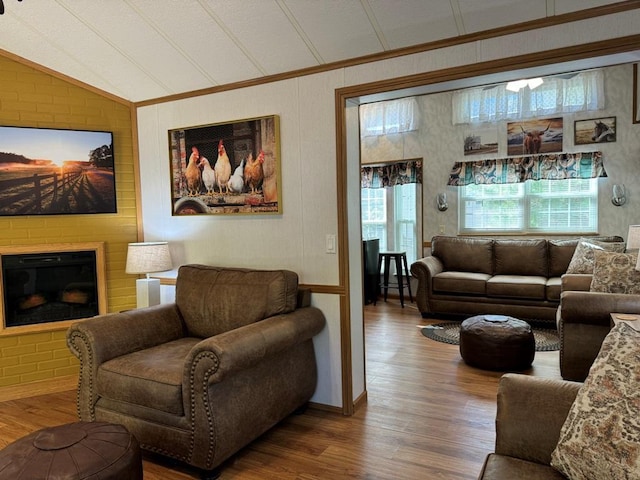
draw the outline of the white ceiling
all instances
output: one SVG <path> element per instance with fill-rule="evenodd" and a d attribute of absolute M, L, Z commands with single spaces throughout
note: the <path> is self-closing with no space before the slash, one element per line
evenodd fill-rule
<path fill-rule="evenodd" d="M 5 12 L 0 18 L 0 49 L 4 50 L 125 99 L 136 102 L 283 73 L 415 45 L 612 3 L 618 0 L 102 0 L 3 0 Z"/>

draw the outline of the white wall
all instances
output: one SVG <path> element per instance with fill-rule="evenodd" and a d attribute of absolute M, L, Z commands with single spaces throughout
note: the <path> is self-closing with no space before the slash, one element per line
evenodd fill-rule
<path fill-rule="evenodd" d="M 138 108 L 139 143 L 143 226 L 146 240 L 166 240 L 170 242 L 176 263 L 196 262 L 223 265 L 289 268 L 299 273 L 301 282 L 331 286 L 339 283 L 339 255 L 325 254 L 325 234 L 336 234 L 338 220 L 336 187 L 335 90 L 343 87 L 529 53 L 619 36 L 637 34 L 640 12 L 632 11 L 611 16 L 552 27 L 537 32 L 526 32 L 333 71 L 246 88 Z M 171 211 L 167 130 L 274 114 L 279 115 L 281 122 L 282 188 L 283 214 L 275 216 L 230 217 L 204 216 L 172 217 Z M 316 342 L 321 382 L 313 401 L 341 406 L 341 372 L 336 367 L 340 354 L 339 294 L 333 295 L 314 295 L 314 303 L 322 307 L 328 319 L 327 331 L 319 336 Z M 356 397 L 364 378 L 364 355 L 353 355 L 354 390 Z M 357 200 L 349 197 L 349 218 L 358 218 L 359 208 Z M 361 291 L 359 287 L 350 292 L 352 305 L 361 302 Z M 357 178 L 349 179 L 348 190 L 359 189 Z M 351 258 L 353 268 L 359 268 L 359 259 Z M 359 162 L 358 156 L 349 155 L 349 162 Z M 631 207 L 621 207 L 616 212 L 629 212 Z M 350 281 L 358 283 L 359 275 L 353 274 Z M 355 318 L 353 322 L 361 325 L 361 319 Z M 636 151 L 628 153 L 639 159 Z"/>

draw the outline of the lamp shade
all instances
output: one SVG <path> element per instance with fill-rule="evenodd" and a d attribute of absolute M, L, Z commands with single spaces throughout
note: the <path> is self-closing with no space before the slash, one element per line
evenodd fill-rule
<path fill-rule="evenodd" d="M 143 242 L 139 243 L 129 243 L 127 257 L 125 272 L 129 274 L 145 274 L 170 270 L 173 268 L 169 249 L 168 242 Z"/>
<path fill-rule="evenodd" d="M 640 225 L 630 225 L 627 238 L 626 249 L 627 251 L 632 250 L 636 250 L 640 249 Z"/>

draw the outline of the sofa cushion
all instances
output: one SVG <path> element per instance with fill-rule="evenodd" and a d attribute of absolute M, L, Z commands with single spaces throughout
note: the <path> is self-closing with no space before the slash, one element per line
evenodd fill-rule
<path fill-rule="evenodd" d="M 625 248 L 625 244 L 621 242 L 605 242 L 581 238 L 577 245 L 566 273 L 575 274 L 590 274 L 593 272 L 594 260 L 594 256 L 593 252 L 596 250 L 603 250 L 617 252 L 624 252 Z"/>
<path fill-rule="evenodd" d="M 579 240 L 577 239 L 572 239 L 570 240 L 549 240 L 548 243 L 549 277 L 559 277 L 566 273 L 574 253 Z"/>
<path fill-rule="evenodd" d="M 543 239 L 517 240 L 508 240 L 497 240 L 494 245 L 495 264 L 494 275 L 523 275 L 542 276 L 546 277 L 548 273 L 547 258 L 547 242 Z"/>
<path fill-rule="evenodd" d="M 553 277 L 547 279 L 546 286 L 546 291 L 545 296 L 547 300 L 559 302 L 562 289 L 562 284 L 561 277 Z"/>
<path fill-rule="evenodd" d="M 491 239 L 437 236 L 432 238 L 432 255 L 436 257 L 442 262 L 444 270 L 463 272 L 473 272 L 489 274 L 493 274 L 493 245 L 494 241 Z"/>
<path fill-rule="evenodd" d="M 591 284 L 590 291 L 595 292 L 631 294 L 640 294 L 640 272 L 636 270 L 638 253 L 618 253 L 602 251 L 594 251 L 594 270 Z"/>
<path fill-rule="evenodd" d="M 184 412 L 182 399 L 183 373 L 185 359 L 193 347 L 202 340 L 195 338 L 183 338 L 171 342 L 118 357 L 103 364 L 98 369 L 96 390 L 99 396 L 110 399 L 182 416 Z"/>
<path fill-rule="evenodd" d="M 541 300 L 545 300 L 545 293 L 547 278 L 540 276 L 502 275 L 496 275 L 487 280 L 487 295 L 491 297 L 506 297 L 521 298 Z"/>
<path fill-rule="evenodd" d="M 296 273 L 285 270 L 258 270 L 216 267 L 200 265 L 187 265 L 180 267 L 176 283 L 176 302 L 188 331 L 188 336 L 206 338 L 279 314 L 289 313 L 296 308 L 297 298 L 298 277 Z"/>
<path fill-rule="evenodd" d="M 640 470 L 640 364 L 637 359 L 640 354 L 640 333 L 626 324 L 618 324 L 606 337 L 588 375 L 571 408 L 561 431 L 559 442 L 551 457 L 551 464 L 567 477 L 574 479 L 624 479 L 637 478 Z"/>
<path fill-rule="evenodd" d="M 512 480 L 520 479 L 533 480 L 566 480 L 564 476 L 550 466 L 504 455 L 499 455 L 494 453 L 487 456 L 482 472 L 478 480 L 503 480 L 507 479 Z"/>
<path fill-rule="evenodd" d="M 437 274 L 433 278 L 433 292 L 441 292 L 461 294 L 469 294 L 486 295 L 486 283 L 490 275 L 482 273 L 448 271 Z"/>

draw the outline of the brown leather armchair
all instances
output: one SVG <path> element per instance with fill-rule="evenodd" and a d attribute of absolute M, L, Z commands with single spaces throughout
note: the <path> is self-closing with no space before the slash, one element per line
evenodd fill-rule
<path fill-rule="evenodd" d="M 515 374 L 505 374 L 500 380 L 497 397 L 496 436 L 495 453 L 488 454 L 478 480 L 497 480 L 540 479 L 561 480 L 566 478 L 550 465 L 551 455 L 559 440 L 560 432 L 581 385 L 580 383 Z"/>
<path fill-rule="evenodd" d="M 175 303 L 99 316 L 77 322 L 68 331 L 67 339 L 70 349 L 80 360 L 78 407 L 80 419 L 87 421 L 102 421 L 123 424 L 134 434 L 143 449 L 173 458 L 208 472 L 212 471 L 226 459 L 307 402 L 315 391 L 317 380 L 316 362 L 312 338 L 324 328 L 325 319 L 321 311 L 309 305 L 310 292 L 298 291 L 298 275 L 287 270 L 265 271 L 188 265 L 180 267 L 177 279 Z"/>
<path fill-rule="evenodd" d="M 589 292 L 592 276 L 588 274 L 565 274 L 562 278 L 562 289 L 560 305 L 557 311 L 557 326 L 561 341 L 560 354 L 560 373 L 565 380 L 584 381 L 600 349 L 604 339 L 611 329 L 611 321 L 610 312 L 640 314 L 640 295 Z"/>

